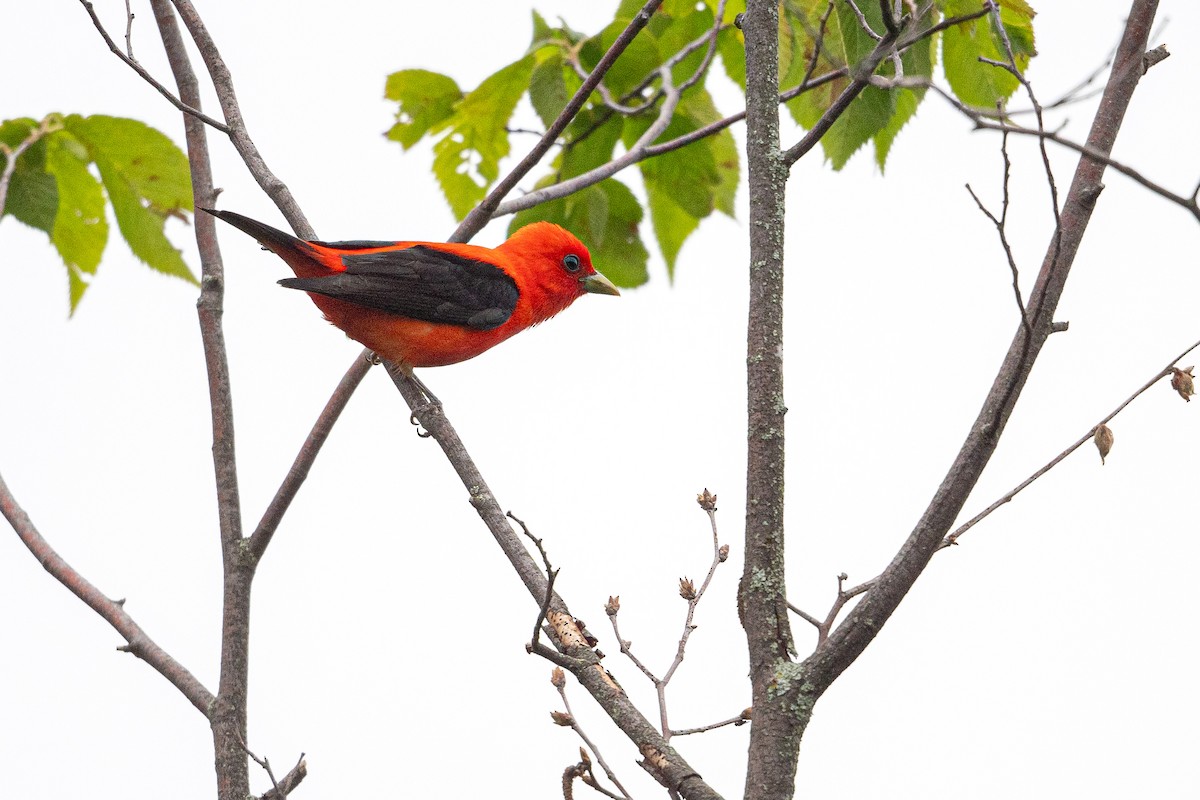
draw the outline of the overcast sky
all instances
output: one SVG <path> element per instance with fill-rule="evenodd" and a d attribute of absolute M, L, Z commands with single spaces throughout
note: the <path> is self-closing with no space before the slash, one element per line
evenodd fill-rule
<path fill-rule="evenodd" d="M 879 638 L 821 701 L 802 747 L 798 792 L 814 798 L 1194 797 L 1200 779 L 1194 573 L 1200 554 L 1194 514 L 1200 403 L 1184 404 L 1163 382 L 1111 423 L 1117 441 L 1105 467 L 1088 445 L 936 559 Z M 558 796 L 561 770 L 579 758 L 572 732 L 551 725 L 550 665 L 523 652 L 537 610 L 487 534 L 435 443 L 418 438 L 386 374 L 373 370 L 349 405 L 259 570 L 254 599 L 249 746 L 283 773 L 306 751 L 311 772 L 296 796 Z M 652 669 L 667 668 L 684 619 L 677 578 L 701 578 L 710 558 L 708 523 L 693 498 L 705 486 L 719 494 L 721 536 L 733 555 L 719 570 L 669 697 L 672 724 L 689 728 L 732 716 L 750 703 L 744 640 L 734 609 L 744 504 L 745 185 L 736 220 L 712 217 L 683 248 L 673 286 L 655 254 L 650 285 L 619 298 L 587 296 L 560 317 L 473 361 L 424 373 L 502 503 L 545 538 L 564 598 L 601 638 L 607 666 L 654 719 L 653 689 L 619 653 L 603 614 L 605 598 L 620 594 L 622 632 Z M 876 575 L 911 529 L 955 455 L 1017 325 L 1008 269 L 992 229 L 963 188 L 968 181 L 993 208 L 999 199 L 999 143 L 930 98 L 899 138 L 884 177 L 864 153 L 835 175 L 814 151 L 790 179 L 787 242 L 788 563 L 790 600 L 823 616 L 843 570 L 854 583 Z M 0 474 L 57 550 L 215 691 L 221 587 L 206 388 L 191 286 L 139 266 L 114 231 L 99 274 L 73 319 L 68 320 L 64 270 L 43 235 L 5 217 L 0 229 Z M 531 27 L 521 4 L 346 2 L 199 3 L 232 73 L 251 134 L 323 238 L 445 239 L 455 224 L 431 176 L 428 146 L 405 153 L 383 138 L 395 109 L 381 98 L 387 73 L 418 66 L 451 74 L 465 88 L 524 53 Z M 0 541 L 0 794 L 16 798 L 207 798 L 215 794 L 208 723 L 152 669 L 115 649 L 121 638 L 38 567 L 13 534 Z M 1111 173 L 1058 313 L 1071 330 L 1051 338 L 966 516 L 974 514 L 1058 453 L 1200 336 L 1196 220 Z M 233 229 L 221 231 L 228 283 L 225 323 L 232 372 L 245 525 L 256 524 L 320 408 L 361 348 L 325 323 L 304 295 L 277 287 L 285 265 Z M 178 114 L 107 51 L 78 2 L 23 3 L 0 52 L 0 117 L 98 113 L 142 119 L 183 142 Z M 1184 195 L 1200 177 L 1195 2 L 1164 2 L 1153 44 L 1169 42 L 1173 55 L 1142 81 L 1114 155 Z M 1029 75 L 1043 100 L 1054 99 L 1102 64 L 1120 33 L 1126 2 L 1038 3 L 1038 51 Z M 1025 278 L 1034 276 L 1050 233 L 1049 201 L 1034 148 L 1015 142 L 1011 238 Z M 727 798 L 741 795 L 747 727 L 675 741 L 694 766 Z M 221 206 L 284 226 L 226 141 L 211 135 Z M 570 681 L 574 709 L 636 797 L 659 792 L 586 694 Z M 148 8 L 135 2 L 134 52 L 156 75 L 169 79 Z M 604 5 L 546 0 L 535 7 L 589 33 L 608 21 Z M 1054 117 L 1082 141 L 1094 104 L 1085 102 Z M 190 228 L 173 220 L 167 232 L 198 269 Z M 96 3 L 114 36 L 124 34 L 123 3 Z M 1061 190 L 1069 184 L 1073 158 L 1053 151 Z M 737 94 L 716 81 L 722 111 L 737 111 Z M 498 244 L 506 223 L 496 222 L 475 241 Z M 796 639 L 808 651 L 814 631 L 794 619 Z"/>

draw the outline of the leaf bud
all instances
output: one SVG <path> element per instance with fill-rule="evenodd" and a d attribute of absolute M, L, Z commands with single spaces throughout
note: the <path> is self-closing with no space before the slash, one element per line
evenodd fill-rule
<path fill-rule="evenodd" d="M 552 672 L 551 682 L 554 687 L 558 689 L 561 689 L 565 687 L 565 674 L 562 668 L 558 667 L 555 667 Z"/>
<path fill-rule="evenodd" d="M 725 544 L 721 545 L 718 551 L 718 561 L 722 563 L 728 559 L 729 553 L 729 544 Z"/>
<path fill-rule="evenodd" d="M 717 495 L 705 488 L 702 493 L 697 495 L 697 501 L 701 508 L 708 512 L 716 511 Z"/>
<path fill-rule="evenodd" d="M 551 711 L 551 716 L 554 724 L 564 727 L 572 727 L 574 723 L 573 717 L 568 713 L 555 710 L 557 711 Z"/>
<path fill-rule="evenodd" d="M 616 616 L 620 609 L 620 604 L 619 595 L 617 596 L 609 596 L 607 603 L 605 605 L 605 612 L 609 617 Z"/>
<path fill-rule="evenodd" d="M 1193 378 L 1194 378 L 1193 371 L 1194 367 L 1190 366 L 1184 369 L 1172 368 L 1171 386 L 1184 400 L 1190 402 L 1190 396 L 1195 394 Z"/>
<path fill-rule="evenodd" d="M 1114 436 L 1112 431 L 1107 425 L 1101 424 L 1096 427 L 1094 437 L 1094 441 L 1097 447 L 1102 460 L 1102 466 L 1105 462 L 1105 459 L 1111 450 L 1114 442 Z"/>
<path fill-rule="evenodd" d="M 693 601 L 696 597 L 696 593 L 693 581 L 690 579 L 685 577 L 679 579 L 679 593 L 682 598 L 688 601 Z"/>

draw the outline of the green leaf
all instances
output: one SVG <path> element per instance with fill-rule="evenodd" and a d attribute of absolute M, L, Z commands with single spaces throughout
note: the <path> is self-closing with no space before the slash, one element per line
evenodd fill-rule
<path fill-rule="evenodd" d="M 10 214 L 23 223 L 51 236 L 58 207 L 57 187 L 53 178 L 45 172 L 46 143 L 44 137 L 25 150 L 18 160 L 11 179 L 5 205 L 5 215 Z M 28 117 L 4 121 L 0 126 L 0 140 L 10 147 L 18 147 L 38 126 L 38 122 Z M 6 157 L 0 153 L 0 170 L 6 167 Z"/>
<path fill-rule="evenodd" d="M 835 170 L 840 170 L 857 150 L 885 128 L 895 112 L 895 96 L 892 92 L 867 85 L 821 139 L 824 154 Z"/>
<path fill-rule="evenodd" d="M 662 57 L 653 37 L 639 35 L 633 39 L 605 76 L 603 83 L 617 99 L 628 93 L 662 64 Z M 580 59 L 585 68 L 591 70 L 624 29 L 632 17 L 622 18 L 621 14 L 598 35 L 587 40 L 580 49 Z"/>
<path fill-rule="evenodd" d="M 64 121 L 64 128 L 86 147 L 99 166 L 99 154 L 118 172 L 122 181 L 157 214 L 164 217 L 173 212 L 193 210 L 193 196 L 187 157 L 166 135 L 137 120 L 98 115 L 85 118 L 71 114 Z"/>
<path fill-rule="evenodd" d="M 659 188 L 648 191 L 652 224 L 659 247 L 667 266 L 669 279 L 674 279 L 676 260 L 684 242 L 699 225 L 700 219 L 676 203 L 670 192 Z"/>
<path fill-rule="evenodd" d="M 86 149 L 97 167 L 117 219 L 118 226 L 134 254 L 153 269 L 192 282 L 197 282 L 177 250 L 166 237 L 163 230 L 166 218 L 192 208 L 190 177 L 186 156 L 163 134 L 136 120 L 100 116 L 82 117 L 72 114 L 64 120 L 65 129 Z"/>
<path fill-rule="evenodd" d="M 462 99 L 463 94 L 454 80 L 442 74 L 420 69 L 409 69 L 396 72 L 388 76 L 385 86 L 385 98 L 399 103 L 396 122 L 387 134 L 388 138 L 399 143 L 407 150 L 423 137 L 430 129 L 451 115 L 454 105 Z"/>
<path fill-rule="evenodd" d="M 105 196 L 100 183 L 89 170 L 90 158 L 85 147 L 66 131 L 57 131 L 47 138 L 45 170 L 56 182 L 59 202 L 51 237 L 67 269 L 70 289 L 70 310 L 74 312 L 99 264 L 108 236 Z"/>
<path fill-rule="evenodd" d="M 1005 69 L 978 61 L 981 57 L 1006 63 L 1008 58 L 1000 32 L 991 14 L 950 27 L 942 33 L 944 70 L 948 82 L 955 95 L 965 104 L 980 108 L 995 109 L 997 104 L 1009 98 L 1019 85 L 1017 78 Z M 1021 72 L 1027 67 L 1030 57 L 1035 54 L 1032 24 L 1033 10 L 1022 0 L 1002 0 L 1000 17 L 1012 48 L 1016 66 Z M 956 16 L 977 11 L 978 5 L 969 0 L 943 0 L 940 4 L 946 16 Z"/>
<path fill-rule="evenodd" d="M 533 68 L 529 85 L 530 100 L 539 117 L 547 128 L 554 122 L 568 103 L 570 96 L 567 91 L 564 75 L 564 64 L 561 56 L 556 49 L 542 48 L 551 51 Z"/>
<path fill-rule="evenodd" d="M 744 93 L 745 87 L 745 60 L 744 37 L 740 30 L 731 27 L 723 30 L 718 34 L 717 47 L 718 53 L 728 78 L 740 87 Z"/>
<path fill-rule="evenodd" d="M 551 201 L 516 214 L 509 226 L 509 234 L 531 222 L 544 220 L 556 223 L 573 232 L 588 246 L 594 267 L 620 287 L 636 287 L 646 282 L 648 253 L 639 236 L 638 227 L 644 213 L 638 201 L 625 185 L 614 179 L 608 179 L 570 196 Z M 538 186 L 544 186 L 552 181 L 547 177 Z"/>
<path fill-rule="evenodd" d="M 621 140 L 625 120 L 603 108 L 585 108 L 567 128 L 568 139 L 556 163 L 564 178 L 574 177 L 604 164 L 612 159 L 616 143 Z"/>
<path fill-rule="evenodd" d="M 506 126 L 518 101 L 528 87 L 535 61 L 533 56 L 529 55 L 501 69 L 486 79 L 456 105 L 452 114 L 434 128 L 435 132 L 448 131 L 434 146 L 434 172 L 456 218 L 461 220 L 485 196 L 488 188 L 498 177 L 500 160 L 508 154 L 510 148 Z"/>
<path fill-rule="evenodd" d="M 885 169 L 887 156 L 896 137 L 900 131 L 915 114 L 925 95 L 925 89 L 901 89 L 893 90 L 895 94 L 895 109 L 893 115 L 875 137 L 875 150 L 876 162 L 881 172 Z M 926 37 L 912 45 L 901 57 L 905 76 L 932 78 L 935 51 L 930 37 Z M 931 9 L 928 17 L 922 21 L 922 27 L 930 26 L 938 21 L 939 15 Z M 894 75 L 893 65 L 889 61 L 884 63 L 884 72 L 889 75 Z"/>
<path fill-rule="evenodd" d="M 647 193 L 654 231 L 670 273 L 674 271 L 676 257 L 684 242 L 701 220 L 717 208 L 729 214 L 733 214 L 739 167 L 736 147 L 730 133 L 725 131 L 643 161 L 639 165 Z M 696 130 L 720 118 L 710 95 L 703 89 L 693 89 L 685 95 L 661 140 L 669 140 Z M 644 116 L 627 119 L 624 132 L 626 146 L 630 148 L 649 126 L 650 120 Z"/>

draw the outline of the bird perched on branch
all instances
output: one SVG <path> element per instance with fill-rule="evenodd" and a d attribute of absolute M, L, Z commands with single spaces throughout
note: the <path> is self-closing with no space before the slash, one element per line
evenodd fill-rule
<path fill-rule="evenodd" d="M 510 337 L 557 314 L 585 293 L 620 295 L 616 287 L 593 268 L 587 248 L 572 234 L 553 223 L 539 222 L 524 226 L 496 248 L 462 244 L 404 241 L 306 241 L 234 212 L 203 209 L 246 233 L 284 260 L 297 276 L 278 281 L 282 286 L 306 291 L 330 322 L 385 360 L 397 363 L 410 377 L 412 368 L 448 365 L 472 358 Z"/>

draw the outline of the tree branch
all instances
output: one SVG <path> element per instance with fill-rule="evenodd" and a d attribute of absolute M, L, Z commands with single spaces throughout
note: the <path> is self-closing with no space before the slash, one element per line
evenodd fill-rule
<path fill-rule="evenodd" d="M 222 325 L 224 290 L 223 266 L 213 216 L 199 215 L 194 226 L 202 267 L 201 292 L 197 308 L 208 375 L 213 434 L 213 454 L 222 552 L 223 594 L 220 677 L 217 696 L 210 719 L 213 735 L 218 796 L 222 800 L 244 800 L 249 794 L 249 769 L 242 743 L 246 741 L 248 692 L 250 592 L 257 561 L 244 548 L 235 449 L 231 383 Z M 201 104 L 197 80 L 168 0 L 150 0 L 159 30 L 182 99 L 195 108 Z M 212 207 L 216 198 L 204 125 L 189 114 L 183 118 L 196 207 Z M 202 53 L 211 47 L 211 42 L 199 43 Z"/>
<path fill-rule="evenodd" d="M 230 134 L 230 129 L 222 123 L 206 115 L 197 108 L 187 104 L 173 94 L 132 57 L 131 44 L 129 55 L 121 51 L 103 26 L 96 13 L 92 3 L 87 0 L 80 0 L 96 28 L 110 50 L 179 110 L 226 134 Z M 127 3 L 128 25 L 132 24 L 132 14 L 128 14 L 128 5 Z M 126 41 L 130 40 L 130 29 L 127 25 Z"/>
<path fill-rule="evenodd" d="M 667 788 L 678 792 L 688 800 L 716 800 L 720 797 L 663 738 L 601 666 L 598 657 L 581 635 L 567 636 L 574 619 L 560 595 L 550 592 L 551 600 L 548 617 L 555 634 L 551 638 L 561 655 L 540 645 L 532 651 L 542 654 L 571 671 L 618 727 L 654 763 L 651 773 Z M 427 403 L 420 389 L 394 364 L 387 364 L 389 375 L 423 427 L 439 445 L 468 492 L 470 502 L 539 607 L 547 594 L 547 577 L 525 547 L 520 537 L 507 521 L 504 512 L 440 406 Z"/>
<path fill-rule="evenodd" d="M 962 448 L 922 518 L 876 584 L 816 652 L 800 665 L 805 688 L 796 691 L 814 701 L 858 656 L 876 636 L 943 541 L 945 535 L 990 458 L 1042 346 L 1050 333 L 1053 315 L 1101 188 L 1104 165 L 1093 158 L 1080 159 L 1075 176 L 1061 214 L 1061 231 L 1055 235 L 1034 288 L 1029 310 L 1034 337 L 1026 337 L 1024 326 L 1020 326 L 979 415 Z M 1157 5 L 1156 0 L 1134 0 L 1108 84 L 1093 123 L 1087 146 L 1107 158 L 1141 73 L 1141 60 Z"/>
<path fill-rule="evenodd" d="M 946 536 L 942 546 L 956 545 L 961 536 L 997 509 L 1013 500 L 1015 496 L 1049 471 L 1082 445 L 1093 438 L 1097 426 L 1092 426 L 1088 432 L 1011 490 L 978 514 Z M 1164 368 L 1099 421 L 1097 425 L 1105 424 L 1114 418 L 1137 398 L 1148 390 L 1166 376 L 1172 374 L 1174 365 L 1191 352 L 1200 346 L 1199 340 L 1180 353 Z"/>
<path fill-rule="evenodd" d="M 254 179 L 280 210 L 298 236 L 304 239 L 317 239 L 316 234 L 287 186 L 269 168 L 248 133 L 236 96 L 231 75 L 203 21 L 189 0 L 171 0 L 193 39 L 207 68 L 227 124 L 229 137 Z"/>
<path fill-rule="evenodd" d="M 108 598 L 61 557 L 40 534 L 24 510 L 17 502 L 4 480 L 0 476 L 0 514 L 7 519 L 20 539 L 46 571 L 113 627 L 128 643 L 120 649 L 142 659 L 178 689 L 191 704 L 207 717 L 211 714 L 215 698 L 190 672 L 156 644 L 125 610 L 123 600 L 114 601 Z"/>
<path fill-rule="evenodd" d="M 255 559 L 261 559 L 284 515 L 307 477 L 312 465 L 349 400 L 374 363 L 374 355 L 365 349 L 347 371 L 322 411 L 296 457 L 284 481 L 277 491 L 258 526 L 248 541 L 248 549 Z"/>
<path fill-rule="evenodd" d="M 646 25 L 663 0 L 648 0 L 617 38 L 541 139 L 507 176 L 499 182 L 482 202 L 460 224 L 448 241 L 455 242 L 466 242 L 491 219 L 503 214 L 496 209 L 517 184 L 547 153 L 567 126 L 574 118 L 616 60 L 629 44 Z"/>

